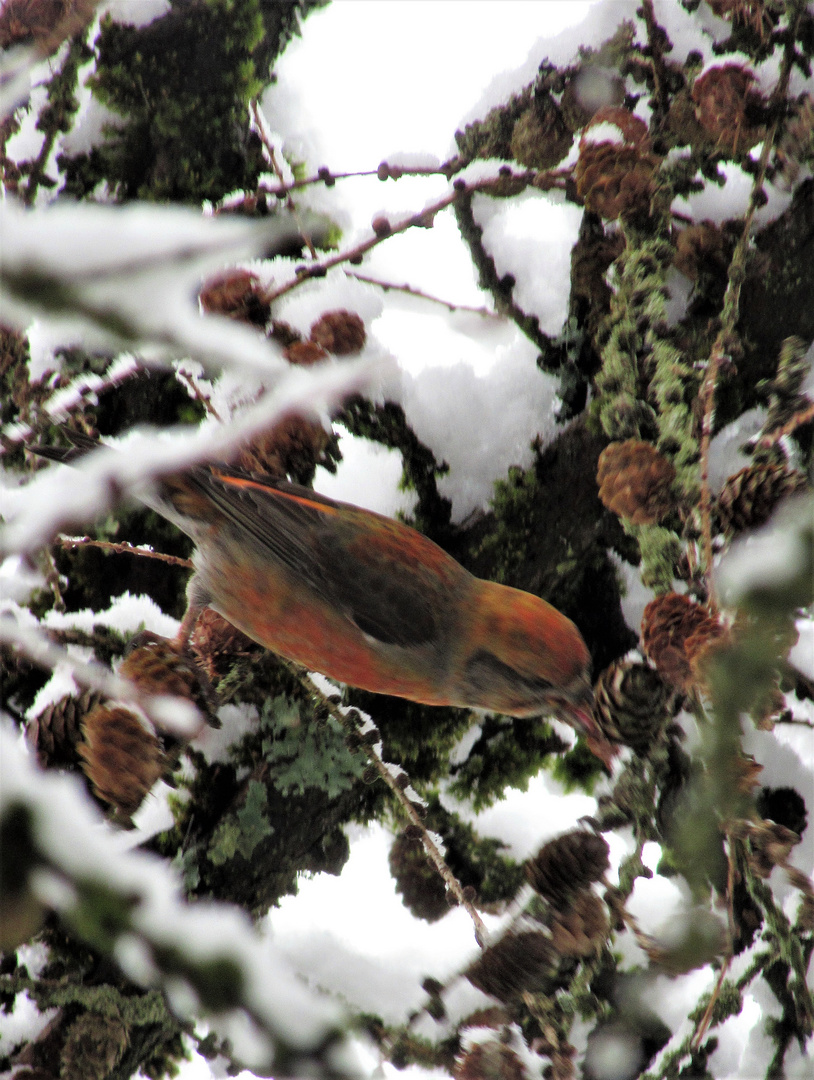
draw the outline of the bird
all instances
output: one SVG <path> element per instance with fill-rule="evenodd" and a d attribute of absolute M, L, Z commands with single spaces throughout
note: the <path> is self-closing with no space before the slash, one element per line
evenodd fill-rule
<path fill-rule="evenodd" d="M 208 606 L 249 637 L 280 656 L 351 687 L 407 699 L 425 705 L 480 709 L 517 718 L 555 714 L 594 740 L 601 736 L 591 709 L 590 653 L 576 624 L 543 599 L 528 592 L 477 577 L 426 536 L 402 522 L 349 503 L 337 501 L 284 479 L 247 472 L 224 465 L 198 464 L 181 473 L 162 476 L 145 502 L 185 532 L 195 544 L 187 610 L 176 640 L 187 642 L 202 610 Z M 34 453 L 68 463 L 98 444 L 92 438 L 71 433 L 74 448 L 29 447 Z"/>

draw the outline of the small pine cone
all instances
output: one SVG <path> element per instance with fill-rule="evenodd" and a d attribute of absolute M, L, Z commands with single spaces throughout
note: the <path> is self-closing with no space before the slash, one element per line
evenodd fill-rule
<path fill-rule="evenodd" d="M 114 807 L 122 817 L 126 818 L 136 811 L 157 780 L 162 776 L 165 766 L 164 756 L 155 734 L 146 728 L 133 712 L 118 705 L 98 705 L 83 718 L 84 741 L 78 750 L 83 760 L 83 768 L 97 796 Z"/>
<path fill-rule="evenodd" d="M 691 281 L 697 281 L 702 272 L 713 273 L 724 269 L 728 262 L 728 246 L 723 231 L 711 221 L 703 221 L 678 231 L 675 238 L 676 248 L 673 260 L 675 267 Z"/>
<path fill-rule="evenodd" d="M 60 1080 L 106 1080 L 119 1063 L 129 1043 L 128 1029 L 121 1021 L 92 1012 L 84 1012 L 70 1025 L 60 1056 Z"/>
<path fill-rule="evenodd" d="M 643 151 L 651 150 L 651 142 L 647 124 L 628 109 L 620 105 L 604 105 L 593 114 L 581 141 L 581 146 L 600 145 L 598 141 L 594 142 L 597 133 L 591 134 L 591 129 L 601 125 L 605 128 L 609 125 L 617 129 L 618 137 L 610 145 L 620 145 L 619 138 L 623 145 Z"/>
<path fill-rule="evenodd" d="M 297 366 L 309 366 L 324 361 L 329 355 L 326 349 L 316 341 L 293 341 L 284 348 L 283 355 L 290 364 Z"/>
<path fill-rule="evenodd" d="M 673 715 L 677 695 L 664 681 L 656 670 L 647 664 L 626 660 L 616 660 L 602 671 L 594 687 L 595 712 L 604 733 L 609 737 L 630 746 L 638 752 L 644 752 L 652 743 L 664 726 L 665 720 Z"/>
<path fill-rule="evenodd" d="M 723 631 L 716 618 L 711 618 L 707 608 L 694 602 L 688 596 L 670 593 L 655 598 L 645 608 L 642 623 L 642 643 L 644 651 L 667 682 L 681 690 L 689 690 L 695 679 L 685 647 L 687 639 L 696 635 L 694 646 L 696 654 L 712 638 L 721 636 Z"/>
<path fill-rule="evenodd" d="M 607 911 L 604 904 L 593 892 L 581 891 L 574 899 L 568 909 L 556 912 L 551 925 L 552 945 L 561 956 L 586 957 L 600 952 L 609 934 L 609 923 Z"/>
<path fill-rule="evenodd" d="M 237 660 L 249 657 L 263 650 L 261 646 L 231 624 L 211 608 L 205 608 L 200 614 L 192 634 L 190 644 L 211 679 L 218 679 L 225 676 Z"/>
<path fill-rule="evenodd" d="M 573 141 L 573 135 L 566 125 L 559 107 L 548 94 L 538 99 L 518 117 L 513 126 L 510 144 L 511 156 L 518 162 L 530 168 L 543 170 L 555 167 L 568 152 Z"/>
<path fill-rule="evenodd" d="M 746 467 L 727 479 L 717 501 L 717 517 L 720 531 L 733 536 L 747 529 L 756 528 L 768 521 L 777 504 L 786 497 L 805 490 L 809 484 L 804 474 L 790 469 L 784 464 L 774 463 L 758 463 Z"/>
<path fill-rule="evenodd" d="M 249 445 L 242 447 L 234 461 L 236 467 L 250 473 L 279 478 L 290 476 L 303 483 L 313 476 L 316 465 L 320 463 L 331 439 L 331 434 L 327 432 L 319 421 L 293 414 L 277 422 L 271 429 L 256 436 Z"/>
<path fill-rule="evenodd" d="M 81 720 L 88 712 L 103 700 L 102 695 L 95 691 L 86 690 L 77 697 L 66 696 L 48 706 L 29 722 L 26 733 L 29 744 L 36 753 L 41 768 L 76 768 L 80 767 L 79 744 L 82 739 Z"/>
<path fill-rule="evenodd" d="M 763 0 L 741 0 L 708 0 L 709 6 L 717 17 L 734 21 L 746 17 L 747 13 L 763 8 Z"/>
<path fill-rule="evenodd" d="M 449 911 L 445 885 L 437 870 L 426 854 L 420 841 L 402 832 L 393 843 L 389 856 L 390 871 L 405 905 L 413 915 L 430 923 L 437 921 Z"/>
<path fill-rule="evenodd" d="M 495 1030 L 503 1028 L 508 1019 L 506 1010 L 501 1006 L 495 1005 L 475 1010 L 464 1017 L 458 1024 L 459 1030 L 464 1030 L 472 1028 L 489 1028 Z"/>
<path fill-rule="evenodd" d="M 764 104 L 761 95 L 754 88 L 755 78 L 752 72 L 739 64 L 727 64 L 710 68 L 695 80 L 691 94 L 695 107 L 696 118 L 707 133 L 715 140 L 718 147 L 733 153 L 747 151 L 765 136 L 765 125 L 760 122 Z"/>
<path fill-rule="evenodd" d="M 608 845 L 604 838 L 594 833 L 578 829 L 563 834 L 546 843 L 525 866 L 526 877 L 533 889 L 556 906 L 565 906 L 572 895 L 602 878 L 609 866 Z"/>
<path fill-rule="evenodd" d="M 653 153 L 611 143 L 587 144 L 581 151 L 575 170 L 578 195 L 583 199 L 586 208 L 608 220 L 647 215 L 654 190 L 654 177 L 658 159 Z"/>
<path fill-rule="evenodd" d="M 257 326 L 265 326 L 270 317 L 270 304 L 257 276 L 245 269 L 233 269 L 217 275 L 205 283 L 199 295 L 200 304 L 205 312 L 222 315 Z"/>
<path fill-rule="evenodd" d="M 344 356 L 359 353 L 364 347 L 366 340 L 366 332 L 363 320 L 355 313 L 340 309 L 324 313 L 312 326 L 310 332 L 310 341 L 318 344 L 335 356 Z"/>
<path fill-rule="evenodd" d="M 486 1042 L 477 1044 L 456 1061 L 452 1073 L 455 1080 L 526 1080 L 528 1074 L 520 1058 L 510 1047 L 494 1038 Z"/>
<path fill-rule="evenodd" d="M 469 982 L 483 992 L 506 1003 L 519 996 L 525 991 L 544 992 L 550 988 L 557 969 L 557 958 L 547 937 L 535 930 L 515 933 L 508 933 L 481 954 L 465 973 Z"/>
<path fill-rule="evenodd" d="M 657 523 L 668 513 L 674 503 L 670 489 L 676 474 L 672 463 L 651 444 L 637 439 L 610 443 L 599 456 L 597 475 L 600 499 L 609 510 L 637 525 Z"/>
<path fill-rule="evenodd" d="M 145 695 L 165 694 L 185 698 L 193 703 L 210 723 L 214 722 L 217 705 L 217 699 L 208 677 L 198 665 L 191 653 L 172 640 L 145 630 L 135 636 L 130 642 L 124 659 L 119 667 L 119 675 L 133 683 Z"/>

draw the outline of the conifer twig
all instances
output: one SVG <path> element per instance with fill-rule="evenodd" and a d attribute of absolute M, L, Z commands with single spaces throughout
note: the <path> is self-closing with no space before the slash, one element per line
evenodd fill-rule
<path fill-rule="evenodd" d="M 175 556 L 155 551 L 148 547 L 140 547 L 124 542 L 117 543 L 106 541 L 94 540 L 87 536 L 70 538 L 62 536 L 57 536 L 54 542 L 63 548 L 90 547 L 99 549 L 109 553 L 122 553 L 159 560 L 169 564 L 189 569 L 193 569 L 193 562 L 189 559 Z"/>
<path fill-rule="evenodd" d="M 330 269 L 347 262 L 358 264 L 367 252 L 390 237 L 415 227 L 431 228 L 436 215 L 459 200 L 478 192 L 487 193 L 491 190 L 498 192 L 506 185 L 512 182 L 536 187 L 542 190 L 565 188 L 571 170 L 541 172 L 534 170 L 527 170 L 520 174 L 513 172 L 508 166 L 504 166 L 497 177 L 491 177 L 472 183 L 467 183 L 460 177 L 453 181 L 452 190 L 417 213 L 411 214 L 394 224 L 385 218 L 374 219 L 374 235 L 352 247 L 326 259 L 296 267 L 296 276 L 286 283 L 267 293 L 266 298 L 270 303 L 311 279 L 324 277 Z"/>
<path fill-rule="evenodd" d="M 347 275 L 360 281 L 377 286 L 384 291 L 396 291 L 443 306 L 450 312 L 465 311 L 480 315 L 487 318 L 498 320 L 504 318 L 499 313 L 491 310 L 484 306 L 479 307 L 472 305 L 460 304 L 442 299 L 408 284 L 398 284 L 387 282 L 353 271 L 346 271 Z"/>
<path fill-rule="evenodd" d="M 250 110 L 254 123 L 255 129 L 261 141 L 271 166 L 281 185 L 285 185 L 285 180 L 265 118 L 261 111 L 258 100 L 254 99 L 251 103 Z M 286 206 L 296 222 L 301 236 L 308 249 L 312 260 L 316 260 L 318 256 L 312 239 L 302 222 L 289 189 L 284 194 Z"/>

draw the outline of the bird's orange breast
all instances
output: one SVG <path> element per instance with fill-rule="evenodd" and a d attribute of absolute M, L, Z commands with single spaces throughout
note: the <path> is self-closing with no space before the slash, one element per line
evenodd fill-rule
<path fill-rule="evenodd" d="M 443 662 L 443 643 L 438 640 L 413 649 L 384 645 L 364 633 L 345 613 L 330 606 L 282 569 L 271 575 L 255 566 L 231 564 L 228 576 L 222 575 L 213 583 L 211 572 L 204 577 L 212 593 L 212 606 L 227 620 L 263 646 L 280 655 L 340 682 L 376 693 L 405 697 L 420 703 L 437 705 L 450 704 Z"/>

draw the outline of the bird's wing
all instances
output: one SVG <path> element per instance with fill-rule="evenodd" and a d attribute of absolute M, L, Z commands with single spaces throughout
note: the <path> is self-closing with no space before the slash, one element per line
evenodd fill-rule
<path fill-rule="evenodd" d="M 393 543 L 388 532 L 396 523 L 338 503 L 307 489 L 284 481 L 250 476 L 229 469 L 194 469 L 194 484 L 233 526 L 249 536 L 253 545 L 282 564 L 304 585 L 326 602 L 345 613 L 366 635 L 384 644 L 411 647 L 431 642 L 438 636 L 438 618 L 443 604 L 444 578 L 431 573 L 404 546 Z M 379 533 L 383 528 L 386 550 L 380 550 Z M 453 564 L 463 575 L 467 572 Z"/>

